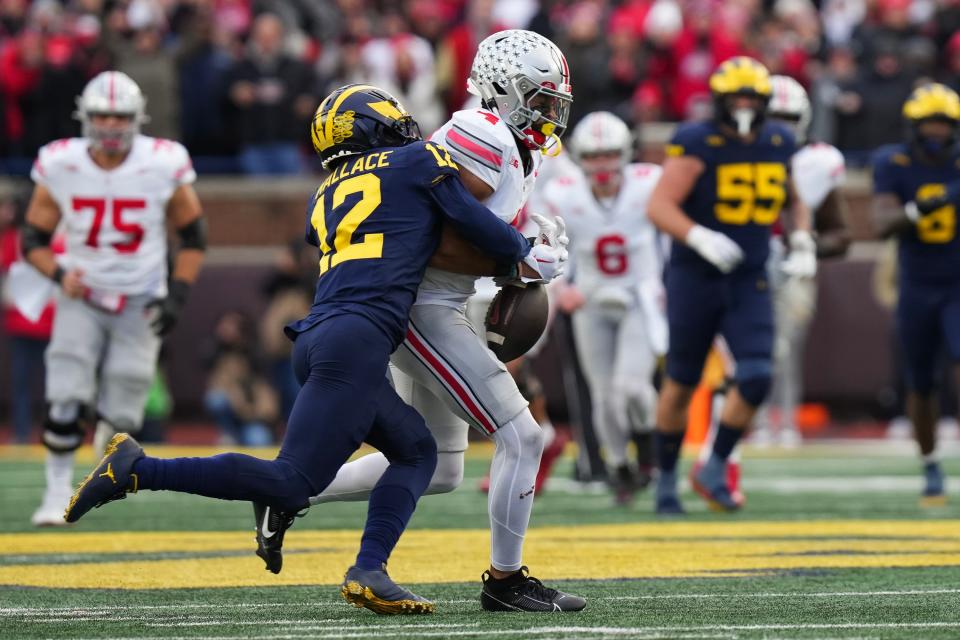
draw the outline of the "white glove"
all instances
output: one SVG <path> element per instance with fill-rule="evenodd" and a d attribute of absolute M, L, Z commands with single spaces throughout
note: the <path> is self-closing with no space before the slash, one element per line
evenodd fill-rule
<path fill-rule="evenodd" d="M 561 247 L 565 248 L 568 244 L 569 240 L 565 230 L 565 224 L 562 218 L 558 216 L 551 220 L 538 213 L 532 213 L 531 218 L 539 227 L 537 238 L 534 244 L 543 244 L 555 247 Z"/>
<path fill-rule="evenodd" d="M 913 201 L 908 201 L 904 206 L 904 211 L 907 218 L 914 224 L 918 223 L 922 215 L 919 210 L 918 205 Z"/>
<path fill-rule="evenodd" d="M 781 271 L 789 277 L 800 278 L 814 278 L 817 270 L 816 251 L 816 244 L 812 236 L 808 231 L 796 230 L 789 235 L 790 253 L 781 266 Z"/>
<path fill-rule="evenodd" d="M 715 266 L 723 273 L 730 273 L 744 258 L 743 251 L 737 243 L 723 233 L 708 229 L 700 225 L 695 225 L 688 233 L 685 240 L 686 244 L 706 260 Z"/>
<path fill-rule="evenodd" d="M 562 246 L 555 247 L 544 244 L 535 244 L 522 262 L 537 273 L 539 277 L 529 277 L 521 276 L 521 281 L 525 283 L 547 283 L 563 274 L 568 256 L 566 248 Z"/>

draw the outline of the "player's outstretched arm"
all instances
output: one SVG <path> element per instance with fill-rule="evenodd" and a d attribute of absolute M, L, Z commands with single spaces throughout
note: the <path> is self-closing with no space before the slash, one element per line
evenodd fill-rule
<path fill-rule="evenodd" d="M 448 176 L 430 187 L 431 196 L 444 214 L 446 219 L 462 237 L 469 237 L 479 250 L 494 260 L 497 265 L 516 264 L 530 252 L 530 244 L 519 231 L 500 219 L 492 212 L 480 203 L 467 189 L 461 181 Z"/>
<path fill-rule="evenodd" d="M 430 266 L 450 272 L 478 276 L 491 276 L 496 274 L 497 266 L 495 261 L 483 253 L 461 235 L 452 224 L 444 222 L 440 244 L 430 262 Z M 465 168 L 461 166 L 459 170 L 461 180 L 469 193 L 482 203 L 493 194 L 494 189 L 481 179 Z"/>

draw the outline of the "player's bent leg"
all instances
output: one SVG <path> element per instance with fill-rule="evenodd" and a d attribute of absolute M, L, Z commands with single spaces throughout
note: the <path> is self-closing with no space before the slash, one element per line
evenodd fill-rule
<path fill-rule="evenodd" d="M 66 403 L 51 406 L 50 413 L 44 423 L 43 442 L 47 449 L 45 465 L 46 488 L 41 504 L 31 517 L 31 523 L 35 526 L 62 526 L 66 524 L 64 514 L 73 492 L 72 481 L 75 451 L 82 443 L 84 435 L 80 422 L 80 407 L 78 403 Z"/>

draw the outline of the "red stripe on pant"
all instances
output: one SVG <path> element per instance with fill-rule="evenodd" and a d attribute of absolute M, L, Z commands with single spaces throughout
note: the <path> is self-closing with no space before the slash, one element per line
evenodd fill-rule
<path fill-rule="evenodd" d="M 468 393 L 438 358 L 432 354 L 419 338 L 408 328 L 406 336 L 407 340 L 418 354 L 426 361 L 433 372 L 440 376 L 447 386 L 457 397 L 464 408 L 481 426 L 487 433 L 492 435 L 496 430 L 496 426 L 492 425 Z"/>

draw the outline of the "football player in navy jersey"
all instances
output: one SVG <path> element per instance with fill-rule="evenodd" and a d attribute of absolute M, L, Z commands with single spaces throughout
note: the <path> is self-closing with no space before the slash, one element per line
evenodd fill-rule
<path fill-rule="evenodd" d="M 742 502 L 732 494 L 726 480 L 727 459 L 770 390 L 773 318 L 765 265 L 769 256 L 770 226 L 777 221 L 794 188 L 789 175 L 790 158 L 796 150 L 794 136 L 788 126 L 763 120 L 771 89 L 768 70 L 757 61 L 739 56 L 722 63 L 710 78 L 715 114 L 710 121 L 680 125 L 668 147 L 662 176 L 650 198 L 648 216 L 656 226 L 675 239 L 666 276 L 669 341 L 666 374 L 657 406 L 655 439 L 659 472 L 656 500 L 657 513 L 684 513 L 677 492 L 677 466 L 692 393 L 699 380 L 707 354 L 718 332 L 725 338 L 736 360 L 735 384 L 728 391 L 710 459 L 694 477 L 694 486 L 715 510 L 734 511 Z M 814 277 L 816 269 L 815 245 L 809 230 L 809 212 L 798 198 L 790 198 L 794 211 L 789 255 L 783 270 L 798 277 Z"/>
<path fill-rule="evenodd" d="M 356 562 L 347 572 L 341 591 L 348 601 L 381 613 L 428 613 L 434 605 L 394 583 L 385 572 L 386 562 L 434 472 L 437 447 L 421 416 L 399 398 L 387 379 L 388 358 L 404 338 L 410 308 L 426 267 L 440 240 L 441 223 L 447 221 L 481 250 L 507 268 L 511 265 L 528 281 L 546 281 L 561 271 L 566 250 L 539 243 L 532 247 L 521 234 L 476 201 L 459 181 L 457 167 L 442 146 L 421 140 L 417 124 L 389 93 L 368 85 L 348 85 L 333 92 L 319 106 L 312 125 L 313 144 L 329 174 L 310 202 L 306 239 L 320 249 L 319 273 L 314 304 L 309 315 L 285 328 L 294 343 L 293 366 L 301 385 L 277 459 L 269 461 L 232 453 L 204 458 L 159 459 L 145 456 L 139 445 L 124 433 L 113 438 L 102 461 L 78 488 L 64 517 L 69 523 L 77 520 L 94 507 L 142 489 L 179 491 L 223 499 L 254 501 L 259 511 L 257 537 L 270 538 L 281 535 L 295 514 L 331 481 L 340 467 L 364 441 L 380 450 L 391 462 L 369 498 L 368 516 Z M 279 558 L 265 558 L 269 570 L 279 572 Z"/>
<path fill-rule="evenodd" d="M 957 143 L 960 118 L 960 96 L 941 83 L 918 87 L 904 104 L 903 113 L 910 125 L 910 138 L 907 142 L 878 149 L 873 160 L 874 191 L 872 212 L 877 230 L 882 236 L 896 235 L 899 241 L 899 294 L 896 316 L 897 333 L 905 356 L 907 393 L 906 410 L 912 422 L 924 465 L 925 484 L 921 500 L 925 506 L 945 503 L 944 476 L 935 452 L 939 402 L 935 390 L 935 369 L 942 345 L 955 365 L 960 362 L 960 237 L 957 233 L 957 208 L 960 204 L 960 147 Z"/>

